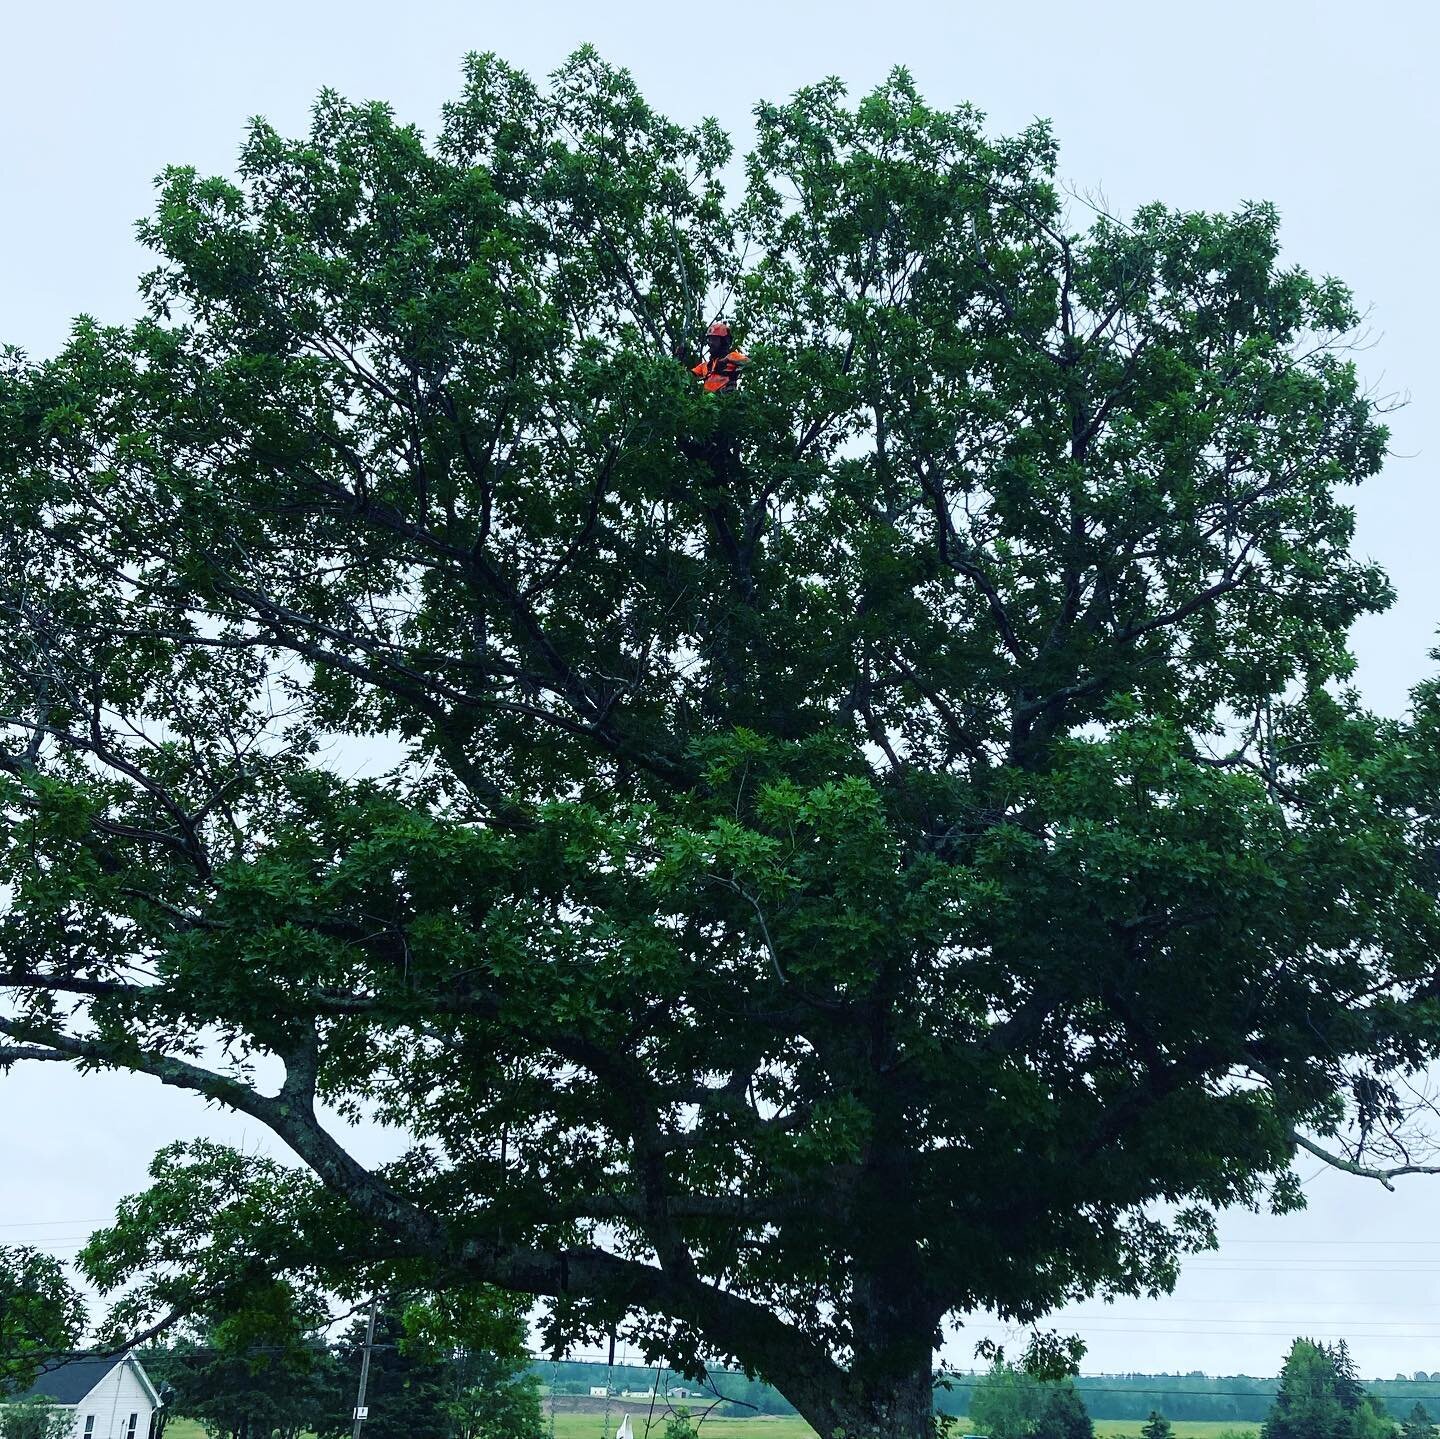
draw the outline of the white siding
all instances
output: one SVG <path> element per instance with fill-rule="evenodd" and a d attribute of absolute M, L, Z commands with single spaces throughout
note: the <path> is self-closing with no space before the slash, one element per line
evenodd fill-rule
<path fill-rule="evenodd" d="M 136 1414 L 135 1439 L 148 1439 L 150 1422 L 154 1404 L 131 1363 L 119 1362 L 76 1407 L 72 1439 L 84 1439 L 86 1415 L 94 1415 L 93 1439 L 128 1439 L 130 1414 Z"/>

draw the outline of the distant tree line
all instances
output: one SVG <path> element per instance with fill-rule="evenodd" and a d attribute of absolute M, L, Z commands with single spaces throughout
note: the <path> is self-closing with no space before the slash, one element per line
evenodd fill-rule
<path fill-rule="evenodd" d="M 737 1372 L 713 1370 L 703 1382 L 690 1380 L 669 1369 L 621 1363 L 613 1365 L 567 1360 L 534 1362 L 529 1372 L 545 1389 L 558 1395 L 587 1395 L 592 1388 L 609 1388 L 612 1393 L 648 1393 L 658 1384 L 660 1397 L 675 1396 L 676 1389 L 684 1389 L 696 1409 L 716 1402 L 715 1415 L 789 1415 L 796 1410 L 775 1388 Z"/>
<path fill-rule="evenodd" d="M 1226 1422 L 1258 1429 L 1267 1419 L 1281 1391 L 1282 1380 L 1274 1376 L 1212 1375 L 1192 1371 L 1185 1373 L 1090 1375 L 1067 1381 L 1084 1410 L 1092 1419 L 1146 1422 L 1155 1414 L 1171 1420 Z M 657 1370 L 634 1365 L 540 1360 L 530 1371 L 546 1389 L 562 1395 L 587 1394 L 591 1388 L 609 1386 L 615 1392 L 648 1392 L 657 1380 Z M 1417 1405 L 1432 1415 L 1440 1415 L 1440 1372 L 1368 1381 L 1365 1391 L 1389 1418 L 1404 1425 Z M 787 1414 L 794 1410 L 777 1390 L 741 1374 L 715 1371 L 710 1375 L 703 1392 L 733 1401 L 718 1413 Z M 994 1371 L 948 1375 L 936 1395 L 937 1410 L 945 1414 L 976 1419 L 972 1406 L 975 1397 L 994 1377 Z M 679 1385 L 694 1391 L 697 1386 L 669 1371 L 661 1370 L 661 1395 Z M 1314 1344 L 1318 1351 L 1340 1355 L 1342 1368 L 1354 1369 L 1343 1342 L 1332 1349 Z M 976 1423 L 980 1432 L 992 1432 Z"/>
<path fill-rule="evenodd" d="M 1072 1380 L 1090 1415 L 1095 1419 L 1144 1421 L 1156 1411 L 1173 1420 L 1226 1422 L 1259 1425 L 1266 1419 L 1281 1387 L 1278 1378 L 1237 1375 L 1212 1376 L 1193 1371 L 1188 1373 L 1093 1375 Z M 1408 1379 L 1374 1380 L 1365 1385 L 1368 1394 L 1380 1401 L 1389 1417 L 1402 1422 L 1417 1403 L 1434 1415 L 1440 1415 L 1440 1371 L 1433 1376 L 1421 1372 Z M 944 1413 L 969 1416 L 971 1396 L 987 1376 L 983 1374 L 954 1374 L 938 1397 L 938 1406 Z"/>
<path fill-rule="evenodd" d="M 1328 1345 L 1298 1338 L 1292 1345 L 1278 1380 L 1269 1384 L 1272 1395 L 1257 1436 L 1254 1431 L 1228 1430 L 1229 1439 L 1440 1439 L 1429 1412 L 1411 1388 L 1404 1410 L 1397 1414 L 1386 1397 L 1364 1386 L 1345 1343 Z M 947 1387 L 948 1396 L 962 1395 L 973 1430 L 989 1439 L 1095 1439 L 1091 1413 L 1081 1393 L 1098 1398 L 1106 1392 L 1096 1380 L 1046 1383 L 999 1359 L 987 1373 Z M 1171 1413 L 1152 1407 L 1140 1428 L 1142 1439 L 1172 1439 L 1175 1390 L 1153 1392 L 1170 1394 Z M 1417 1381 L 1398 1380 L 1384 1386 L 1393 1390 L 1396 1383 L 1418 1386 Z M 1201 1413 L 1186 1417 L 1215 1418 Z"/>

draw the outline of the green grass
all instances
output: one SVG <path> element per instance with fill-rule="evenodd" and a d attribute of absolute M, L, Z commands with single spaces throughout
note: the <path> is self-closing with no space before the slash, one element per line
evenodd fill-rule
<path fill-rule="evenodd" d="M 1217 1439 L 1223 1432 L 1258 1434 L 1260 1426 L 1258 1421 L 1249 1422 L 1236 1420 L 1214 1421 L 1192 1421 L 1174 1420 L 1172 1424 L 1174 1439 Z M 1139 1420 L 1096 1420 L 1094 1424 L 1097 1439 L 1138 1439 L 1143 1421 Z"/>
<path fill-rule="evenodd" d="M 702 1439 L 813 1439 L 813 1431 L 798 1417 L 730 1419 L 707 1419 L 700 1431 Z M 602 1437 L 603 1415 L 561 1413 L 556 1416 L 555 1439 L 611 1439 L 625 1410 L 616 1400 L 609 1430 Z M 1232 1421 L 1173 1421 L 1174 1439 L 1216 1439 L 1224 1431 L 1258 1431 L 1258 1425 Z M 1095 1424 L 1097 1439 L 1138 1439 L 1142 1421 L 1097 1420 Z M 165 1439 L 205 1439 L 203 1428 L 193 1420 L 175 1419 L 166 1424 Z M 636 1439 L 643 1439 L 645 1410 L 630 1410 Z M 652 1425 L 650 1439 L 663 1439 L 664 1425 L 659 1419 Z M 968 1428 L 962 1420 L 959 1433 Z"/>
<path fill-rule="evenodd" d="M 700 1429 L 701 1439 L 813 1439 L 813 1431 L 799 1418 L 708 1419 Z M 609 1431 L 602 1436 L 603 1416 L 591 1414 L 559 1414 L 556 1419 L 556 1439 L 612 1439 L 624 1410 L 616 1403 Z M 1174 1439 L 1216 1439 L 1224 1431 L 1258 1431 L 1258 1425 L 1231 1421 L 1174 1421 L 1173 1426 Z M 1095 1422 L 1097 1439 L 1138 1439 L 1143 1421 L 1100 1420 Z M 643 1437 L 645 1412 L 631 1411 L 632 1426 L 638 1439 Z M 652 1426 L 650 1439 L 663 1439 L 664 1425 L 659 1420 Z M 962 1420 L 957 1432 L 963 1432 L 968 1427 Z"/>
<path fill-rule="evenodd" d="M 793 1417 L 761 1417 L 736 1419 L 708 1418 L 700 1428 L 701 1439 L 813 1439 L 813 1431 L 800 1419 Z M 601 1439 L 603 1416 L 591 1414 L 562 1414 L 556 1416 L 556 1439 Z M 631 1411 L 631 1422 L 637 1439 L 642 1439 L 647 1408 L 638 1413 Z M 625 1411 L 617 1406 L 604 1439 L 611 1439 Z M 663 1439 L 664 1421 L 657 1417 L 651 1428 L 650 1439 Z"/>

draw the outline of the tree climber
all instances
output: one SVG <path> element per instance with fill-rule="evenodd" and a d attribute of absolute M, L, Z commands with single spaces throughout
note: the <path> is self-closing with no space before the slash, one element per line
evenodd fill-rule
<path fill-rule="evenodd" d="M 704 344 L 709 355 L 691 367 L 693 373 L 704 381 L 704 390 L 709 393 L 733 392 L 738 389 L 742 367 L 749 363 L 749 357 L 734 347 L 731 327 L 726 321 L 716 321 L 708 327 Z"/>

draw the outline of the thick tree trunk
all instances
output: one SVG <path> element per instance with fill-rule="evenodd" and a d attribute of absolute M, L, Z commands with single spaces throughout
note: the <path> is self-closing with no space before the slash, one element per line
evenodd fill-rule
<path fill-rule="evenodd" d="M 853 1428 L 854 1432 L 879 1439 L 934 1439 L 934 1406 L 930 1359 L 928 1354 L 922 1371 L 893 1379 L 890 1384 L 877 1388 L 871 1386 L 861 1399 Z"/>
<path fill-rule="evenodd" d="M 832 1396 L 803 1396 L 791 1400 L 821 1439 L 932 1439 L 935 1433 L 932 1375 L 928 1354 L 923 1368 L 915 1373 L 862 1383 L 854 1379 L 842 1391 Z"/>
<path fill-rule="evenodd" d="M 887 1039 L 877 1032 L 857 1085 L 868 1090 L 873 1129 L 852 1214 L 858 1231 L 856 1262 L 852 1275 L 848 1314 L 852 1352 L 840 1417 L 844 1439 L 934 1439 L 933 1356 L 942 1304 L 930 1290 L 924 1254 L 909 1219 L 913 1212 L 912 1136 L 906 1108 L 879 1078 L 893 1071 L 895 1055 Z"/>
<path fill-rule="evenodd" d="M 822 1439 L 934 1439 L 933 1347 L 937 1325 L 914 1248 L 903 1244 L 886 1252 L 891 1264 L 856 1278 L 851 1297 L 851 1321 L 854 1347 L 850 1367 L 836 1391 L 823 1396 L 824 1402 L 808 1413 L 799 1396 L 790 1397 Z"/>

